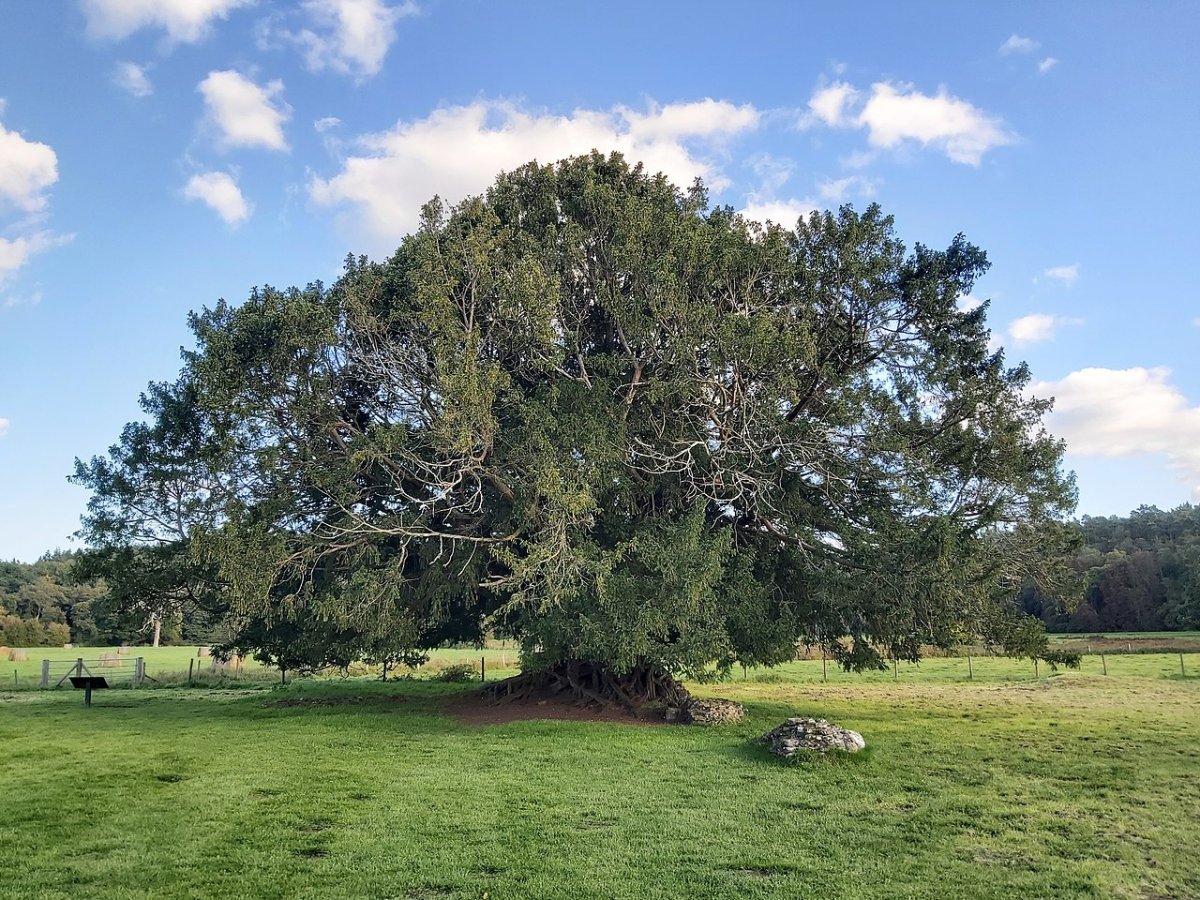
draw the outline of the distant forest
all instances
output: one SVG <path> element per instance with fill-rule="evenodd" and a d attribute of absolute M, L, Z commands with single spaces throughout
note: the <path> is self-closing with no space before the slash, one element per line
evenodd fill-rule
<path fill-rule="evenodd" d="M 55 551 L 32 563 L 0 560 L 0 645 L 15 647 L 59 646 L 68 643 L 96 646 L 151 642 L 150 623 L 132 621 L 106 604 L 107 590 L 102 582 L 77 583 L 70 572 L 78 553 Z M 207 643 L 215 638 L 213 623 L 199 613 L 182 613 L 163 623 L 160 640 L 162 644 Z"/>
<path fill-rule="evenodd" d="M 1087 633 L 1117 631 L 1200 630 L 1200 506 L 1187 504 L 1166 512 L 1146 505 L 1123 517 L 1085 517 L 1076 524 L 1082 545 L 1070 561 L 1082 593 L 1073 604 L 1041 594 L 1034 586 L 1026 586 L 1019 599 L 1026 612 L 1043 620 L 1050 631 Z M 76 583 L 70 573 L 76 553 L 59 551 L 46 555 L 34 563 L 0 562 L 0 645 L 21 647 L 54 646 L 65 644 L 104 645 L 150 642 L 149 623 L 136 622 L 105 604 L 107 592 L 102 583 Z M 161 643 L 205 643 L 219 639 L 220 626 L 199 612 L 184 611 L 162 624 Z"/>
<path fill-rule="evenodd" d="M 1026 586 L 1020 599 L 1026 611 L 1043 619 L 1048 630 L 1058 632 L 1083 632 L 1185 630 L 1200 630 L 1200 506 L 1186 504 L 1167 512 L 1151 506 L 1142 506 L 1126 517 L 1084 517 L 1077 525 L 1083 545 L 1070 563 L 1082 586 L 1082 596 L 1073 609 Z"/>

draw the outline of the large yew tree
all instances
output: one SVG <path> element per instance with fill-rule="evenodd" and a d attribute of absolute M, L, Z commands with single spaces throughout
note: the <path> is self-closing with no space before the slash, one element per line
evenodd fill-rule
<path fill-rule="evenodd" d="M 525 676 L 502 691 L 569 689 L 580 696 L 632 702 L 681 694 L 675 678 L 791 659 L 797 640 L 820 644 L 850 668 L 877 665 L 886 655 L 914 659 L 922 645 L 950 645 L 972 635 L 1011 636 L 1013 601 L 1023 581 L 1039 574 L 1040 540 L 1073 503 L 1073 486 L 1060 470 L 1061 445 L 1041 427 L 1048 402 L 1027 395 L 1028 372 L 990 348 L 984 308 L 959 304 L 988 265 L 984 253 L 958 236 L 942 251 L 903 245 L 878 207 L 816 214 L 790 228 L 752 223 L 727 208 L 710 208 L 700 184 L 686 191 L 615 156 L 591 155 L 502 174 L 484 197 L 425 206 L 421 227 L 383 264 L 351 259 L 335 286 L 257 290 L 239 307 L 221 303 L 192 317 L 197 346 L 158 406 L 173 418 L 127 434 L 154 447 L 121 445 L 76 472 L 95 493 L 83 533 L 112 561 L 153 560 L 156 574 L 177 571 L 204 583 L 175 588 L 221 598 L 242 648 L 278 655 L 283 644 L 332 647 L 309 655 L 392 654 L 501 630 L 522 640 Z"/>

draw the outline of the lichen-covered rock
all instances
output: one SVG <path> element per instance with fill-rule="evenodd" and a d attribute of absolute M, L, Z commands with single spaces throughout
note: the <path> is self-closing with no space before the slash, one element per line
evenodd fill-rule
<path fill-rule="evenodd" d="M 719 698 L 690 698 L 679 712 L 679 721 L 690 724 L 713 725 L 736 722 L 745 716 L 745 708 L 741 703 Z"/>
<path fill-rule="evenodd" d="M 811 750 L 823 753 L 833 750 L 848 752 L 857 752 L 865 747 L 865 741 L 859 733 L 846 729 L 822 719 L 794 716 L 758 739 L 759 743 L 766 745 L 773 754 L 788 759 L 801 750 Z"/>

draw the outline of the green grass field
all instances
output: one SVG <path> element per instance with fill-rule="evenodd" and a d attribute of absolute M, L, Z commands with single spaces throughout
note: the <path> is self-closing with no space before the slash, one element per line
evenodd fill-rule
<path fill-rule="evenodd" d="M 1110 677 L 1086 671 L 1035 680 L 1024 662 L 977 659 L 974 680 L 967 683 L 960 659 L 935 660 L 869 676 L 821 675 L 820 662 L 802 662 L 695 690 L 745 701 L 751 714 L 739 725 L 708 729 L 571 721 L 526 721 L 481 727 L 462 724 L 442 707 L 461 686 L 429 682 L 310 679 L 285 687 L 247 682 L 238 690 L 173 687 L 102 694 L 88 711 L 73 691 L 0 693 L 0 895 L 15 897 L 483 898 L 908 897 L 1200 898 L 1200 679 L 1170 675 L 1178 657 L 1135 655 L 1109 660 Z M 791 714 L 821 715 L 864 733 L 869 750 L 857 756 L 781 765 L 747 742 Z"/>

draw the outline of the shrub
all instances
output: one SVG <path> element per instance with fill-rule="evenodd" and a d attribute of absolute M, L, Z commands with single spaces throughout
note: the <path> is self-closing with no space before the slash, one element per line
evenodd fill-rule
<path fill-rule="evenodd" d="M 1071 669 L 1078 669 L 1080 666 L 1082 654 L 1079 652 L 1064 650 L 1046 650 L 1041 654 L 1041 658 L 1050 666 L 1053 671 L 1056 671 L 1060 665 Z"/>
<path fill-rule="evenodd" d="M 435 680 L 445 682 L 462 683 L 474 681 L 476 676 L 473 664 L 466 662 L 450 664 L 433 676 Z"/>

